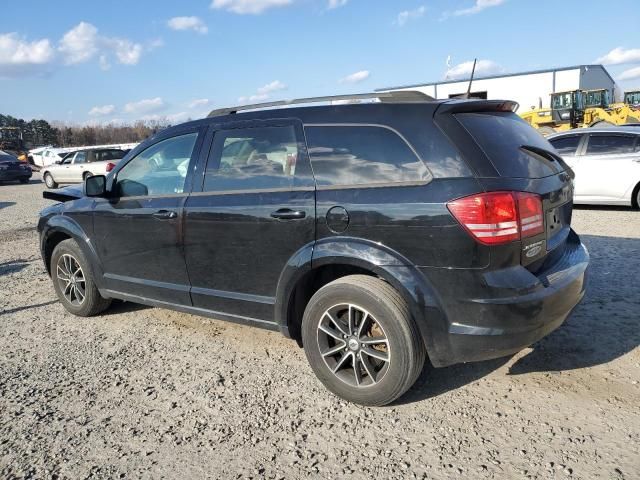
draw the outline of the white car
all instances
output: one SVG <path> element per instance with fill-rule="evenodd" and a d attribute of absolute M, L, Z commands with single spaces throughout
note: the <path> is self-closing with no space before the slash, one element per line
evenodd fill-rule
<path fill-rule="evenodd" d="M 70 153 L 53 165 L 45 167 L 42 171 L 42 177 L 45 183 L 48 188 L 57 188 L 59 184 L 81 183 L 90 176 L 95 175 L 105 175 L 114 168 L 117 163 L 128 153 L 124 150 L 109 148 L 102 149 L 88 149 Z"/>
<path fill-rule="evenodd" d="M 577 129 L 551 135 L 547 139 L 575 173 L 574 204 L 602 204 L 640 207 L 640 127 L 618 127 Z"/>
<path fill-rule="evenodd" d="M 61 149 L 50 147 L 42 147 L 28 151 L 29 155 L 32 159 L 35 166 L 45 167 L 51 165 L 60 160 L 61 158 L 66 152 L 62 152 Z"/>

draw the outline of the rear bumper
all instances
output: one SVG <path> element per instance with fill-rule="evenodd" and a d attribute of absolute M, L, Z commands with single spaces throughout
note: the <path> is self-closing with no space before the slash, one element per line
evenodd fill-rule
<path fill-rule="evenodd" d="M 560 326 L 583 298 L 587 282 L 588 252 L 575 232 L 571 232 L 563 252 L 548 265 L 535 274 L 520 266 L 492 272 L 470 274 L 481 287 L 472 289 L 470 296 L 464 279 L 459 283 L 459 290 L 454 289 L 442 298 L 447 320 L 447 332 L 443 334 L 440 343 L 442 347 L 432 360 L 435 366 L 444 366 L 456 363 L 486 360 L 513 354 L 539 340 Z M 463 277 L 465 273 L 457 273 Z"/>
<path fill-rule="evenodd" d="M 21 170 L 0 170 L 0 181 L 11 181 L 24 179 L 28 179 L 32 177 L 32 173 L 31 169 L 24 169 L 24 172 L 21 168 Z"/>

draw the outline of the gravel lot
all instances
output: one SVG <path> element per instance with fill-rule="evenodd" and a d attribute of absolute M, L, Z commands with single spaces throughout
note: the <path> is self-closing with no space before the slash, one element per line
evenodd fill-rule
<path fill-rule="evenodd" d="M 340 401 L 323 389 L 306 363 L 303 351 L 280 334 L 163 310 L 118 303 L 105 315 L 89 319 L 72 317 L 59 305 L 39 255 L 35 224 L 38 211 L 49 202 L 41 198 L 43 186 L 37 177 L 28 185 L 0 185 L 0 476 L 4 478 L 300 478 L 521 478 L 640 479 L 640 212 L 619 208 L 576 208 L 574 226 L 592 254 L 591 281 L 587 297 L 564 326 L 539 343 L 511 358 L 439 369 L 427 367 L 415 387 L 395 405 L 383 408 L 364 408 Z"/>

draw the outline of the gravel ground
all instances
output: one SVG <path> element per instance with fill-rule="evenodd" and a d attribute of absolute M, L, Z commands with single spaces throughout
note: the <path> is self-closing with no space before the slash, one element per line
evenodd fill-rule
<path fill-rule="evenodd" d="M 365 408 L 343 402 L 325 391 L 309 369 L 302 350 L 280 334 L 164 310 L 119 303 L 104 315 L 89 319 L 72 317 L 58 303 L 39 256 L 35 224 L 38 211 L 49 202 L 41 199 L 42 185 L 37 178 L 28 185 L 0 185 L 0 466 L 2 478 L 194 478 L 339 478 L 521 478 L 640 479 L 640 292 L 638 280 L 640 249 L 640 212 L 619 208 L 576 208 L 574 226 L 592 254 L 590 289 L 584 302 L 561 328 L 534 346 L 510 358 L 440 369 L 426 368 L 415 387 L 396 404 L 386 408 Z"/>

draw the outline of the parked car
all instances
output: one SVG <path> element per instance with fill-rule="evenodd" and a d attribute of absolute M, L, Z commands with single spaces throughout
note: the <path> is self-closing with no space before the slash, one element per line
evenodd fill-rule
<path fill-rule="evenodd" d="M 630 206 L 640 209 L 640 129 L 631 126 L 598 128 L 578 129 L 552 135 L 547 138 L 575 173 L 574 203 L 585 204 L 604 204 Z"/>
<path fill-rule="evenodd" d="M 27 183 L 32 175 L 32 171 L 29 165 L 19 161 L 16 157 L 0 150 L 0 182 L 13 181 L 18 181 L 22 183 Z"/>
<path fill-rule="evenodd" d="M 472 100 L 429 101 L 403 92 L 371 94 L 382 102 L 296 107 L 314 100 L 287 101 L 287 108 L 247 111 L 239 107 L 212 111 L 208 118 L 168 128 L 138 146 L 107 176 L 91 176 L 83 186 L 43 194 L 63 202 L 44 209 L 38 224 L 42 256 L 61 304 L 70 312 L 85 317 L 103 312 L 115 298 L 278 330 L 302 344 L 313 371 L 328 389 L 351 402 L 384 406 L 404 393 L 420 374 L 427 355 L 435 367 L 506 356 L 522 349 L 559 327 L 583 297 L 589 254 L 572 228 L 572 175 L 550 144 L 513 112 L 513 102 Z"/>
<path fill-rule="evenodd" d="M 65 149 L 60 149 L 52 147 L 44 147 L 36 149 L 29 151 L 29 155 L 34 165 L 41 167 L 46 167 L 54 164 L 60 160 L 69 150 Z"/>
<path fill-rule="evenodd" d="M 81 183 L 87 178 L 92 175 L 105 174 L 112 170 L 119 160 L 126 155 L 125 151 L 117 149 L 90 149 L 67 153 L 63 158 L 52 165 L 44 168 L 41 173 L 44 181 L 48 188 L 57 188 L 59 184 Z"/>

